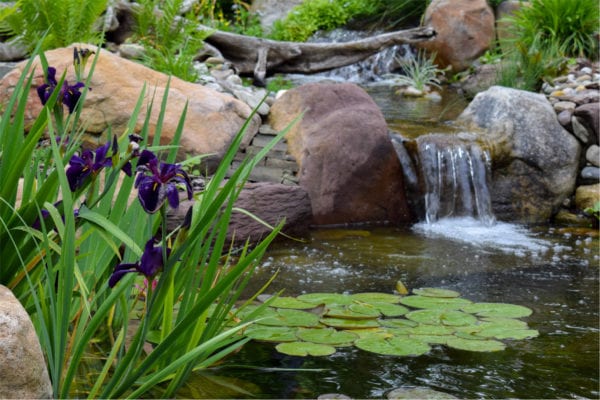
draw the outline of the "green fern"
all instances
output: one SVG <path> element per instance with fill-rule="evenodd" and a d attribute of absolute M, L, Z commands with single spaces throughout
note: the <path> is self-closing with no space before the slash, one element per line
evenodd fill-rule
<path fill-rule="evenodd" d="M 108 0 L 18 0 L 13 6 L 5 9 L 0 14 L 0 32 L 18 40 L 31 51 L 43 37 L 42 50 L 68 46 L 75 42 L 101 43 L 103 33 L 94 29 L 94 24 L 106 9 Z"/>
<path fill-rule="evenodd" d="M 180 11 L 183 5 L 183 0 L 142 0 L 136 14 L 136 33 L 134 39 L 140 42 L 145 47 L 145 54 L 142 60 L 148 66 L 156 70 L 173 75 L 188 81 L 196 81 L 197 74 L 193 67 L 193 62 L 199 51 L 207 34 L 197 29 L 198 25 L 194 14 L 190 13 L 182 17 Z"/>

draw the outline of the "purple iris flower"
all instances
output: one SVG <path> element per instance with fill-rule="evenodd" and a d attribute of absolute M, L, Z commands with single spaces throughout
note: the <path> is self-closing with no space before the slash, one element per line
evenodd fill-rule
<path fill-rule="evenodd" d="M 154 239 L 150 239 L 146 244 L 142 255 L 140 261 L 133 263 L 129 263 L 117 265 L 109 279 L 109 287 L 114 287 L 121 278 L 128 273 L 133 272 L 137 272 L 143 274 L 150 281 L 161 271 L 164 266 L 163 253 L 163 246 L 154 246 Z M 167 246 L 166 251 L 167 258 L 170 254 L 170 250 Z"/>
<path fill-rule="evenodd" d="M 62 103 L 68 107 L 69 113 L 73 113 L 78 102 L 82 94 L 79 90 L 86 86 L 82 82 L 78 82 L 73 85 L 70 85 L 65 81 L 61 90 L 62 99 Z"/>
<path fill-rule="evenodd" d="M 37 92 L 42 104 L 44 106 L 52 94 L 58 83 L 56 79 L 56 69 L 53 67 L 48 67 L 45 79 L 47 79 L 45 83 L 37 87 Z"/>
<path fill-rule="evenodd" d="M 94 152 L 90 150 L 84 150 L 80 156 L 74 154 L 69 161 L 69 166 L 66 172 L 67 177 L 71 191 L 74 192 L 84 184 L 86 179 L 92 174 L 97 174 L 102 168 L 112 166 L 112 162 L 111 158 L 107 157 L 107 153 L 110 146 L 110 142 L 107 142 L 106 144 L 98 148 Z"/>
<path fill-rule="evenodd" d="M 73 112 L 82 94 L 80 90 L 86 85 L 82 82 L 78 82 L 73 85 L 69 85 L 67 81 L 65 80 L 60 90 L 59 99 L 64 105 L 68 107 L 69 113 Z M 51 96 L 58 84 L 56 77 L 56 69 L 53 67 L 48 67 L 45 79 L 45 83 L 37 87 L 37 92 L 43 106 L 45 105 Z"/>
<path fill-rule="evenodd" d="M 179 194 L 177 185 L 181 184 L 185 185 L 187 193 L 188 199 L 191 199 L 193 194 L 190 180 L 187 174 L 179 165 L 160 162 L 154 153 L 147 150 L 143 150 L 139 157 L 138 166 L 141 170 L 136 178 L 135 187 L 138 188 L 138 197 L 142 206 L 146 212 L 152 214 L 159 210 L 167 199 L 171 208 L 177 208 L 179 205 Z"/>

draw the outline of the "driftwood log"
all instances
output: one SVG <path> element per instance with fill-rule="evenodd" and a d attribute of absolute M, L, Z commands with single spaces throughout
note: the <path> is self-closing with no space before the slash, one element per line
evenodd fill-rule
<path fill-rule="evenodd" d="M 429 27 L 419 27 L 410 29 L 381 34 L 355 41 L 339 43 L 311 43 L 278 41 L 220 31 L 214 31 L 204 41 L 220 52 L 221 56 L 230 62 L 240 75 L 253 75 L 256 84 L 264 84 L 265 77 L 277 73 L 298 73 L 309 74 L 319 72 L 352 64 L 362 60 L 390 46 L 402 44 L 414 44 L 433 39 L 437 33 Z"/>

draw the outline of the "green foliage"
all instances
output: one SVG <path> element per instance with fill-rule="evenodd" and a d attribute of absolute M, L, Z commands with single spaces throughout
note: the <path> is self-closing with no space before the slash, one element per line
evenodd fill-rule
<path fill-rule="evenodd" d="M 429 353 L 433 344 L 471 351 L 482 352 L 501 351 L 507 346 L 499 340 L 520 340 L 537 337 L 539 332 L 529 328 L 527 323 L 519 319 L 530 315 L 532 310 L 524 306 L 502 303 L 476 303 L 460 297 L 460 293 L 452 290 L 436 288 L 414 289 L 411 296 L 374 292 L 350 294 L 328 293 L 308 293 L 297 297 L 267 298 L 264 308 L 248 307 L 241 315 L 250 310 L 260 317 L 256 324 L 248 329 L 248 336 L 254 340 L 279 343 L 275 349 L 281 353 L 298 356 L 325 356 L 333 354 L 337 347 L 354 346 L 365 351 L 394 356 L 415 356 Z"/>
<path fill-rule="evenodd" d="M 265 154 L 286 132 L 279 134 L 260 154 L 245 160 L 228 180 L 225 176 L 243 138 L 247 122 L 234 139 L 221 164 L 202 192 L 196 195 L 195 202 L 183 224 L 171 232 L 166 230 L 166 210 L 148 215 L 137 200 L 129 201 L 135 178 L 123 175 L 119 185 L 115 185 L 126 162 L 135 164 L 137 159 L 127 138 L 137 125 L 138 117 L 143 118 L 139 146 L 161 153 L 165 162 L 174 162 L 187 108 L 183 108 L 172 146 L 159 147 L 160 134 L 168 97 L 168 86 L 161 101 L 154 143 L 147 143 L 152 103 L 146 109 L 146 118 L 140 117 L 147 94 L 142 90 L 126 130 L 117 134 L 119 147 L 109 146 L 109 163 L 87 177 L 80 188 L 72 192 L 66 168 L 79 148 L 82 132 L 77 123 L 85 97 L 85 90 L 75 111 L 59 122 L 59 90 L 54 90 L 26 136 L 24 130 L 24 119 L 32 80 L 32 59 L 27 66 L 0 119 L 0 247 L 0 282 L 12 290 L 30 314 L 48 364 L 54 398 L 83 397 L 96 398 L 139 397 L 153 388 L 165 397 L 171 397 L 193 369 L 207 368 L 237 349 L 247 341 L 240 332 L 246 325 L 233 318 L 231 312 L 269 243 L 279 231 L 280 226 L 254 247 L 243 246 L 234 257 L 226 239 L 233 205 L 251 170 Z M 165 248 L 170 242 L 170 254 L 163 252 L 162 267 L 149 283 L 136 274 L 127 274 L 111 289 L 107 283 L 117 264 L 139 261 L 148 238 L 154 238 Z M 85 361 L 92 352 L 100 367 L 91 375 L 86 374 Z M 50 147 L 38 148 L 38 144 L 46 131 L 50 138 Z M 151 354 L 145 352 L 149 342 L 153 345 Z M 20 185 L 23 193 L 18 200 L 17 189 Z M 61 89 L 63 79 L 59 79 L 56 87 Z"/>
<path fill-rule="evenodd" d="M 511 17 L 507 17 L 506 21 L 515 26 L 511 32 L 514 36 L 501 45 L 503 49 L 513 49 L 504 54 L 506 61 L 500 71 L 499 84 L 527 90 L 539 90 L 543 79 L 560 75 L 570 57 L 586 57 L 592 59 L 598 56 L 598 43 L 594 36 L 598 29 L 598 22 L 600 15 L 600 10 L 595 0 L 532 0 L 527 6 L 523 6 Z"/>
<path fill-rule="evenodd" d="M 440 82 L 438 76 L 443 73 L 434 63 L 435 55 L 428 57 L 425 56 L 424 52 L 419 52 L 416 56 L 407 59 L 399 60 L 400 65 L 405 74 L 395 78 L 395 80 L 398 84 L 403 85 L 411 86 L 423 92 L 427 86 L 431 86 L 440 87 Z"/>
<path fill-rule="evenodd" d="M 370 2 L 373 8 L 363 15 L 361 15 L 361 21 L 366 25 L 374 25 L 380 28 L 382 27 L 387 30 L 401 29 L 407 26 L 417 25 L 424 13 L 430 0 L 378 0 Z"/>
<path fill-rule="evenodd" d="M 330 30 L 344 25 L 352 18 L 358 15 L 365 14 L 370 14 L 374 12 L 373 3 L 363 0 L 307 0 L 300 5 L 295 7 L 284 20 L 276 21 L 274 25 L 271 37 L 277 40 L 292 41 L 305 41 L 314 33 L 318 30 Z"/>
<path fill-rule="evenodd" d="M 280 90 L 285 90 L 290 89 L 294 86 L 293 83 L 281 76 L 274 76 L 268 80 L 266 87 L 267 90 L 271 92 L 277 92 Z"/>
<path fill-rule="evenodd" d="M 135 15 L 136 25 L 134 40 L 138 40 L 145 48 L 143 61 L 146 65 L 155 70 L 176 76 L 184 80 L 194 82 L 197 78 L 197 72 L 193 66 L 193 62 L 203 45 L 203 40 L 208 36 L 208 32 L 199 29 L 194 12 L 188 12 L 183 18 L 180 14 L 184 0 L 141 0 L 140 6 Z"/>
<path fill-rule="evenodd" d="M 95 25 L 101 15 L 106 9 L 108 0 L 63 0 L 59 1 L 41 0 L 19 0 L 11 7 L 4 8 L 0 13 L 0 29 L 2 33 L 18 40 L 31 52 L 41 39 L 42 43 L 42 50 L 64 47 L 76 42 L 100 44 L 102 39 L 102 33 L 95 29 Z"/>
<path fill-rule="evenodd" d="M 594 217 L 598 220 L 600 221 L 600 202 L 596 202 L 593 207 L 589 207 L 584 210 L 584 212 Z"/>

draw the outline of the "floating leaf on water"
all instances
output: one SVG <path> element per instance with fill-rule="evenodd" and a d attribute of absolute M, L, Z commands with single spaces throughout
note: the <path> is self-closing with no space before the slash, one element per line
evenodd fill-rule
<path fill-rule="evenodd" d="M 527 329 L 516 329 L 504 327 L 493 327 L 489 328 L 485 328 L 474 334 L 477 336 L 488 338 L 503 339 L 509 339 L 520 340 L 536 337 L 540 334 L 537 330 Z"/>
<path fill-rule="evenodd" d="M 394 304 L 400 302 L 401 296 L 387 293 L 373 292 L 368 292 L 366 293 L 357 293 L 350 296 L 353 300 L 355 300 L 367 303 L 374 303 L 372 302 L 378 303 L 382 302 Z"/>
<path fill-rule="evenodd" d="M 319 325 L 319 316 L 309 312 L 299 310 L 287 309 L 281 309 L 276 312 L 276 314 L 257 321 L 257 324 L 272 326 L 306 327 L 311 327 Z"/>
<path fill-rule="evenodd" d="M 320 322 L 325 325 L 336 328 L 345 329 L 355 329 L 374 328 L 379 327 L 379 323 L 373 319 L 362 319 L 356 320 L 336 318 L 331 318 L 327 317 L 321 319 Z"/>
<path fill-rule="evenodd" d="M 352 329 L 351 332 L 355 334 L 360 338 L 377 338 L 381 339 L 390 338 L 395 335 L 387 329 L 377 328 L 367 328 L 365 329 Z"/>
<path fill-rule="evenodd" d="M 423 310 L 412 311 L 405 315 L 407 319 L 423 324 L 436 325 L 461 326 L 477 324 L 477 318 L 470 314 L 461 311 L 455 310 L 421 309 Z"/>
<path fill-rule="evenodd" d="M 392 318 L 390 319 L 384 319 L 380 321 L 381 326 L 393 328 L 399 328 L 414 327 L 418 325 L 418 323 L 410 320 L 398 318 Z"/>
<path fill-rule="evenodd" d="M 474 340 L 455 337 L 456 338 L 449 339 L 446 343 L 447 346 L 457 349 L 462 350 L 478 352 L 491 352 L 504 350 L 506 346 L 504 343 L 494 340 L 484 339 L 486 340 Z"/>
<path fill-rule="evenodd" d="M 335 304 L 344 305 L 351 304 L 354 300 L 348 295 L 336 293 L 310 293 L 297 296 L 297 299 L 308 302 L 316 304 Z"/>
<path fill-rule="evenodd" d="M 355 346 L 363 350 L 379 354 L 401 356 L 416 356 L 424 354 L 430 351 L 431 347 L 429 345 L 418 340 L 407 336 L 396 336 L 387 339 L 371 338 L 363 338 L 355 341 Z"/>
<path fill-rule="evenodd" d="M 433 325 L 421 324 L 410 328 L 406 328 L 410 334 L 423 335 L 450 335 L 454 333 L 454 328 L 452 327 L 440 325 Z"/>
<path fill-rule="evenodd" d="M 333 345 L 336 346 L 350 344 L 358 339 L 358 335 L 348 331 L 341 331 L 331 328 L 315 328 L 313 329 L 299 329 L 296 333 L 297 338 L 307 342 Z"/>
<path fill-rule="evenodd" d="M 399 301 L 405 305 L 416 308 L 439 309 L 460 309 L 472 303 L 472 302 L 466 299 L 456 297 L 452 298 L 433 297 L 414 295 L 406 296 Z"/>
<path fill-rule="evenodd" d="M 262 305 L 261 306 L 255 305 L 248 305 L 242 309 L 237 312 L 236 316 L 241 319 L 248 319 L 252 315 L 252 319 L 256 319 L 260 318 L 276 316 L 277 312 L 273 309 Z"/>
<path fill-rule="evenodd" d="M 370 304 L 374 307 L 382 314 L 387 317 L 395 317 L 403 315 L 409 312 L 410 310 L 402 305 L 383 302 L 375 302 Z"/>
<path fill-rule="evenodd" d="M 501 327 L 515 329 L 529 329 L 528 324 L 524 321 L 517 319 L 512 318 L 496 317 L 484 317 L 478 325 L 481 329 L 495 327 Z"/>
<path fill-rule="evenodd" d="M 413 294 L 423 296 L 429 297 L 452 298 L 459 297 L 460 293 L 449 289 L 433 288 L 425 287 L 427 288 L 419 288 L 413 290 Z"/>
<path fill-rule="evenodd" d="M 294 297 L 277 297 L 268 305 L 275 308 L 296 309 L 310 309 L 315 308 L 316 305 L 313 303 L 300 300 Z"/>
<path fill-rule="evenodd" d="M 252 339 L 261 341 L 272 342 L 289 342 L 297 340 L 296 333 L 296 329 L 288 327 L 280 326 L 270 326 L 254 325 L 249 327 L 246 331 L 246 335 Z"/>
<path fill-rule="evenodd" d="M 281 343 L 276 346 L 277 351 L 284 354 L 295 356 L 302 356 L 302 357 L 310 355 L 313 356 L 325 356 L 330 355 L 335 353 L 336 351 L 335 347 L 331 346 L 330 345 L 296 341 L 297 342 L 291 342 Z"/>
<path fill-rule="evenodd" d="M 516 318 L 526 317 L 532 314 L 532 310 L 524 306 L 504 303 L 489 303 L 483 302 L 481 303 L 474 303 L 461 307 L 462 310 L 469 313 L 475 314 L 482 317 L 493 317 Z"/>
<path fill-rule="evenodd" d="M 376 319 L 381 315 L 379 311 L 374 307 L 362 304 L 351 304 L 346 306 L 335 305 L 328 309 L 325 314 L 327 317 L 349 319 Z"/>
<path fill-rule="evenodd" d="M 409 337 L 420 341 L 425 343 L 432 344 L 446 344 L 448 340 L 453 338 L 455 336 L 449 335 L 418 335 L 410 334 Z"/>

